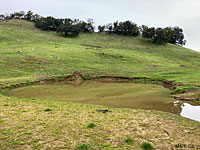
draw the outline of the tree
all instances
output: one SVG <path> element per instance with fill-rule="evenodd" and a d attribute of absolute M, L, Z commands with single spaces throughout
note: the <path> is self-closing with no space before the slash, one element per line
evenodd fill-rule
<path fill-rule="evenodd" d="M 167 42 L 170 43 L 175 44 L 175 38 L 173 28 L 169 27 L 167 27 L 163 29 L 165 33 L 166 39 L 167 37 Z"/>
<path fill-rule="evenodd" d="M 105 30 L 105 25 L 101 26 L 100 24 L 98 27 L 98 31 L 100 32 L 104 32 Z"/>
<path fill-rule="evenodd" d="M 64 33 L 66 37 L 67 36 L 78 36 L 80 32 L 79 28 L 75 25 L 69 24 L 70 23 L 66 24 L 63 24 L 58 27 L 57 32 L 58 33 Z"/>
<path fill-rule="evenodd" d="M 73 20 L 69 18 L 65 18 L 63 23 L 66 24 L 73 24 Z"/>
<path fill-rule="evenodd" d="M 149 38 L 153 40 L 153 42 L 158 43 L 170 43 L 178 45 L 183 45 L 187 42 L 184 40 L 184 36 L 183 31 L 181 28 L 177 27 L 173 27 L 159 28 L 155 29 L 154 27 L 149 28 L 148 26 L 142 25 L 140 28 L 141 34 L 142 32 L 142 37 L 145 38 Z"/>
<path fill-rule="evenodd" d="M 89 18 L 87 21 L 87 25 L 86 28 L 88 32 L 94 32 L 95 27 L 93 26 L 94 22 L 93 19 Z"/>
<path fill-rule="evenodd" d="M 177 27 L 168 27 L 164 28 L 166 39 L 167 37 L 168 43 L 170 43 L 178 45 L 185 45 L 186 41 L 185 42 L 184 37 L 183 30 L 181 28 Z"/>
<path fill-rule="evenodd" d="M 167 43 L 168 41 L 165 30 L 161 28 L 157 28 L 155 31 L 155 33 L 153 37 L 153 41 L 154 43 L 158 43 L 162 44 L 163 43 Z"/>
<path fill-rule="evenodd" d="M 37 19 L 35 22 L 35 27 L 39 28 L 43 30 L 45 30 L 56 31 L 58 27 L 62 24 L 61 20 L 57 19 L 53 17 L 49 16 L 49 17 Z"/>
<path fill-rule="evenodd" d="M 39 16 L 41 15 L 35 14 L 32 16 L 32 21 L 35 22 L 39 19 L 43 17 Z"/>
<path fill-rule="evenodd" d="M 112 24 L 107 24 L 106 27 L 107 31 L 108 29 L 108 33 L 114 33 L 124 35 L 134 36 L 136 37 L 140 35 L 139 27 L 137 26 L 138 25 L 130 21 L 120 22 L 117 21 Z"/>
<path fill-rule="evenodd" d="M 5 20 L 5 16 L 4 15 L 0 15 L 0 22 L 4 21 Z"/>
<path fill-rule="evenodd" d="M 88 21 L 87 22 L 83 21 L 76 22 L 76 24 L 79 28 L 81 32 L 90 33 L 94 32 L 94 28 L 93 23 L 94 23 L 92 19 L 88 19 Z"/>
<path fill-rule="evenodd" d="M 21 12 L 15 12 L 11 14 L 10 15 L 10 19 L 24 19 L 25 13 L 24 11 L 19 11 Z"/>
<path fill-rule="evenodd" d="M 105 28 L 106 30 L 107 28 L 107 30 L 110 35 L 113 31 L 113 27 L 112 23 L 110 23 L 106 25 Z"/>
<path fill-rule="evenodd" d="M 29 11 L 25 14 L 24 19 L 28 21 L 33 21 L 33 12 Z"/>
<path fill-rule="evenodd" d="M 122 31 L 120 32 L 124 35 L 128 35 L 137 37 L 138 35 L 139 37 L 140 32 L 139 31 L 139 27 L 137 26 L 138 25 L 130 21 L 127 21 L 120 23 L 119 27 L 121 24 L 122 28 Z"/>
<path fill-rule="evenodd" d="M 7 14 L 6 13 L 5 18 L 4 20 L 8 20 L 12 18 L 9 16 L 11 15 Z"/>
<path fill-rule="evenodd" d="M 186 41 L 185 39 L 184 41 L 184 38 L 183 29 L 180 28 L 176 26 L 176 27 L 173 28 L 174 36 L 174 43 L 173 44 L 180 45 L 183 46 L 181 45 L 185 45 Z"/>
<path fill-rule="evenodd" d="M 48 29 L 48 24 L 45 19 L 46 18 L 39 18 L 41 19 L 37 19 L 35 22 L 35 27 L 40 29 L 43 30 L 48 30 L 49 28 Z"/>
<path fill-rule="evenodd" d="M 140 28 L 140 32 L 141 32 L 143 38 L 148 38 L 153 39 L 153 38 L 155 34 L 155 28 L 153 27 L 149 28 L 148 26 L 144 25 L 143 24 Z"/>
<path fill-rule="evenodd" d="M 89 32 L 87 25 L 88 24 L 84 21 L 80 21 L 77 25 L 79 28 L 81 32 Z"/>
<path fill-rule="evenodd" d="M 113 31 L 114 33 L 119 34 L 119 30 L 118 32 L 119 28 L 119 24 L 117 20 L 116 22 L 113 23 Z"/>

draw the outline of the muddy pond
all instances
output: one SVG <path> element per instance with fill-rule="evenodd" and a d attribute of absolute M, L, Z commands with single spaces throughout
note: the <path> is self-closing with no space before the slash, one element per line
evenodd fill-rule
<path fill-rule="evenodd" d="M 170 90 L 165 88 L 161 85 L 149 84 L 144 84 L 121 82 L 109 82 L 89 81 L 85 81 L 78 84 L 69 81 L 67 82 L 63 82 L 51 83 L 43 85 L 37 85 L 19 88 L 8 91 L 3 94 L 20 98 L 35 98 L 62 101 L 66 101 L 82 103 L 89 104 L 102 105 L 110 107 L 121 108 L 145 109 L 150 110 L 155 110 L 179 114 L 184 117 L 186 117 L 195 120 L 200 121 L 200 106 L 194 106 L 191 104 L 170 98 Z"/>

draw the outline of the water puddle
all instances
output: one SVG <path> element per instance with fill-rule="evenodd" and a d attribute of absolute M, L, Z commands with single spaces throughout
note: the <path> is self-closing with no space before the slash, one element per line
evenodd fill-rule
<path fill-rule="evenodd" d="M 190 104 L 181 102 L 179 101 L 175 102 L 174 104 L 176 107 L 178 103 L 179 104 L 181 105 L 181 111 L 180 115 L 182 116 L 193 120 L 200 121 L 200 106 L 194 106 Z"/>
<path fill-rule="evenodd" d="M 195 120 L 200 121 L 200 106 L 194 106 L 188 103 L 184 103 L 170 98 L 170 91 L 162 86 L 158 85 L 150 84 L 123 83 L 113 82 L 104 82 L 86 81 L 81 84 L 77 85 L 70 82 L 50 83 L 52 84 L 30 86 L 11 90 L 5 93 L 4 94 L 21 98 L 35 98 L 52 100 L 65 101 L 75 102 L 89 104 L 102 105 L 110 107 L 121 108 L 145 109 L 150 110 L 155 110 L 173 113 L 176 114 L 180 114 L 181 116 L 189 118 Z"/>

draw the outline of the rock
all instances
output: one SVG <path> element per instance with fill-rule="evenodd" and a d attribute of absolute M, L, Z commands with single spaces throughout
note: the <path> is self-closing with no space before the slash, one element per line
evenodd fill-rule
<path fill-rule="evenodd" d="M 19 53 L 23 53 L 22 52 L 21 50 L 19 50 L 15 52 Z"/>
<path fill-rule="evenodd" d="M 162 67 L 159 65 L 152 65 L 152 67 Z"/>
<path fill-rule="evenodd" d="M 96 110 L 97 112 L 108 113 L 106 112 L 111 112 L 113 111 L 105 110 Z"/>
<path fill-rule="evenodd" d="M 180 67 L 185 67 L 185 65 L 180 65 Z"/>
<path fill-rule="evenodd" d="M 20 39 L 17 39 L 16 42 L 19 42 L 17 43 L 21 42 Z"/>

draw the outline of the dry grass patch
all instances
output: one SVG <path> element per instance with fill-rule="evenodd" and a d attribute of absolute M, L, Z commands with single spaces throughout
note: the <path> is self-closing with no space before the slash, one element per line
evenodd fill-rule
<path fill-rule="evenodd" d="M 161 112 L 140 110 L 124 109 L 112 109 L 112 112 L 108 113 L 104 113 L 96 112 L 96 109 L 108 109 L 101 106 L 95 106 L 82 104 L 63 102 L 59 102 L 36 100 L 24 100 L 2 97 L 0 99 L 0 108 L 1 112 L 0 119 L 0 149 L 74 149 L 82 143 L 88 143 L 91 149 L 141 149 L 141 145 L 143 142 L 147 142 L 151 143 L 155 149 L 169 149 L 178 143 L 200 145 L 200 123 L 186 119 L 176 115 Z M 129 144 L 124 141 L 128 137 L 134 138 L 134 144 Z M 96 125 L 96 127 L 88 130 L 87 125 L 92 122 Z M 48 108 L 53 111 L 43 111 Z"/>

